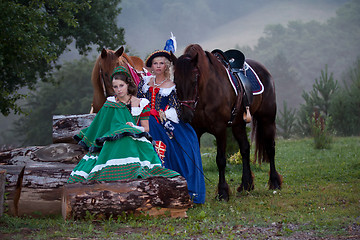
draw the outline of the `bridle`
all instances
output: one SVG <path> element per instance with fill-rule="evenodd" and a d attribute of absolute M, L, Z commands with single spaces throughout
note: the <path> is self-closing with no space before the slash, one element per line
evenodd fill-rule
<path fill-rule="evenodd" d="M 110 95 L 109 94 L 106 87 L 105 81 L 108 80 L 110 83 L 111 81 L 110 77 L 109 77 L 105 80 L 104 74 L 101 67 L 101 61 L 99 61 L 99 75 L 102 85 L 104 93 L 105 98 L 106 98 Z"/>
<path fill-rule="evenodd" d="M 198 68 L 197 67 L 192 71 L 196 72 L 195 75 L 195 89 L 193 98 L 190 100 L 184 100 L 180 101 L 179 99 L 180 106 L 184 106 L 189 108 L 193 112 L 194 112 L 199 100 L 199 89 L 198 91 L 199 86 L 198 85 L 199 81 L 198 81 L 200 76 Z M 192 104 L 193 106 L 193 107 L 191 106 Z"/>

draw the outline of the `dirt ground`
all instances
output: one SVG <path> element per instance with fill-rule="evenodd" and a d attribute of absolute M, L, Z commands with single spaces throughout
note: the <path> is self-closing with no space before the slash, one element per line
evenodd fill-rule
<path fill-rule="evenodd" d="M 344 230 L 348 233 L 343 236 L 336 235 L 332 236 L 328 236 L 320 237 L 316 236 L 314 231 L 310 231 L 306 232 L 298 230 L 299 226 L 288 224 L 287 223 L 285 232 L 288 232 L 288 234 L 284 235 L 284 230 L 282 224 L 277 223 L 273 223 L 270 227 L 246 227 L 242 226 L 234 227 L 231 232 L 235 238 L 242 239 L 262 239 L 297 240 L 301 239 L 312 240 L 319 240 L 352 239 L 360 239 L 360 224 L 356 223 L 349 226 L 345 229 L 338 229 L 340 230 Z M 0 233 L 0 239 L 33 239 L 36 234 L 37 230 L 27 228 L 23 228 L 20 232 L 11 234 L 6 234 Z M 115 237 L 117 235 L 120 237 L 117 239 L 126 239 L 126 236 L 131 237 L 131 234 L 139 233 L 144 232 L 149 232 L 148 228 L 130 228 L 122 228 L 115 232 L 114 233 Z M 199 235 L 197 236 L 193 236 L 186 239 L 205 239 L 204 236 Z M 220 233 L 215 233 L 216 229 L 213 235 L 216 236 L 214 239 L 221 239 L 222 237 Z M 90 239 L 101 239 L 98 237 L 94 236 Z M 53 238 L 53 240 L 58 239 L 70 239 L 68 238 Z M 71 238 L 72 240 L 81 238 Z M 206 239 L 209 237 L 207 235 Z"/>

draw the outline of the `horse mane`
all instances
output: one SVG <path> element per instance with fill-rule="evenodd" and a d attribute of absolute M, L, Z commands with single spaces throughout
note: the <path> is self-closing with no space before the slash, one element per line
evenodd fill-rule
<path fill-rule="evenodd" d="M 209 68 L 208 64 L 212 64 L 212 68 L 215 68 L 215 72 L 220 72 L 224 70 L 223 66 L 222 65 L 215 56 L 207 51 L 204 51 L 202 47 L 198 44 L 191 44 L 184 49 L 184 54 L 187 54 L 193 58 L 197 55 L 198 55 L 198 67 L 200 72 L 204 74 L 209 71 L 204 71 Z"/>

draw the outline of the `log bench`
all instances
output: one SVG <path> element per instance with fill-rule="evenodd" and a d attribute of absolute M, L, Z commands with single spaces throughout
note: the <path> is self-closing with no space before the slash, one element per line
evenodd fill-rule
<path fill-rule="evenodd" d="M 186 180 L 182 177 L 171 178 L 155 177 L 144 179 L 131 179 L 114 182 L 99 182 L 66 184 L 71 172 L 79 161 L 86 153 L 83 148 L 76 144 L 72 137 L 85 127 L 89 126 L 95 115 L 90 113 L 82 115 L 57 115 L 53 117 L 53 144 L 46 146 L 32 146 L 0 152 L 0 172 L 5 178 L 5 191 L 2 195 L 6 195 L 3 207 L 5 212 L 13 216 L 45 216 L 62 214 L 64 219 L 77 219 L 84 218 L 87 212 L 98 218 L 113 217 L 128 213 L 155 216 L 164 215 L 172 217 L 186 217 L 186 212 L 192 204 L 188 194 Z M 1 177 L 0 179 L 0 195 L 1 193 Z"/>

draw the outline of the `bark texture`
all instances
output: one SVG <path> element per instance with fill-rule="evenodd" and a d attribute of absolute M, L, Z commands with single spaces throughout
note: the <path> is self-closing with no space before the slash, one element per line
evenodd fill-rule
<path fill-rule="evenodd" d="M 124 214 L 144 214 L 154 216 L 167 214 L 172 217 L 186 217 L 186 211 L 192 204 L 188 193 L 186 180 L 183 177 L 179 176 L 174 178 L 154 177 L 143 179 L 133 179 L 110 182 L 101 182 L 66 184 L 63 189 L 62 208 L 63 219 L 83 219 L 90 215 L 97 219 L 121 216 Z"/>

